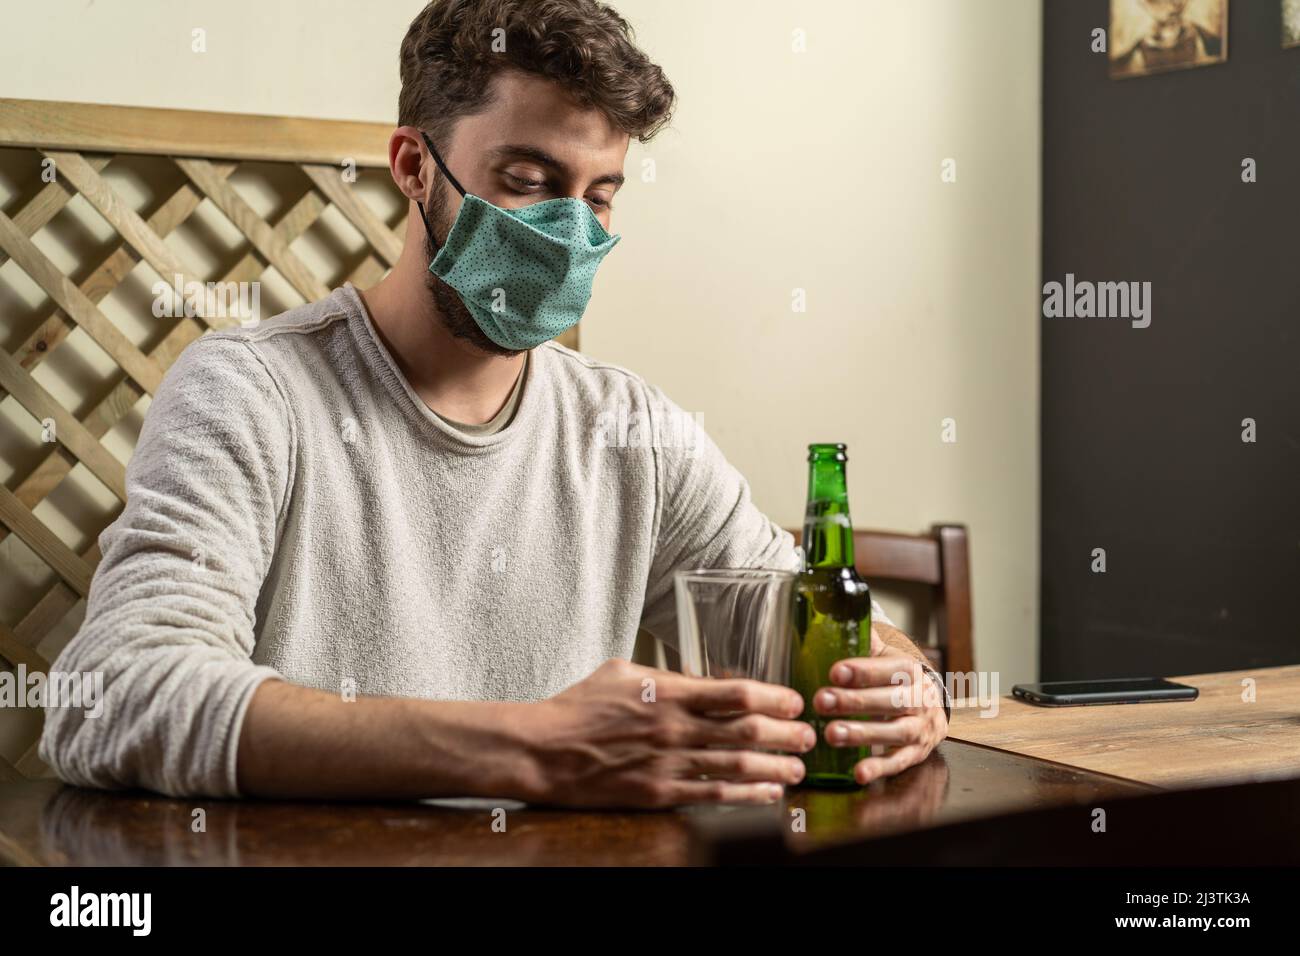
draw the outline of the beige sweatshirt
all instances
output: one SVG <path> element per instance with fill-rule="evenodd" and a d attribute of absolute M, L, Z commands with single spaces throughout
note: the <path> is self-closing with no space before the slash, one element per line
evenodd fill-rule
<path fill-rule="evenodd" d="M 249 329 L 207 334 L 184 351 L 153 400 L 128 472 L 128 505 L 100 539 L 102 554 L 82 627 L 54 664 L 56 670 L 104 674 L 104 715 L 87 719 L 80 710 L 49 708 L 40 753 L 64 781 L 102 787 L 142 786 L 170 794 L 236 795 L 236 747 L 244 711 L 257 684 L 271 676 L 333 692 L 453 700 L 537 700 L 553 695 L 592 672 L 605 658 L 629 657 L 639 625 L 675 645 L 672 572 L 702 566 L 795 567 L 793 540 L 755 508 L 746 482 L 681 410 L 639 376 L 548 342 L 532 352 L 513 419 L 495 434 L 466 435 L 438 417 L 414 394 L 380 341 L 355 290 L 350 286 Z"/>

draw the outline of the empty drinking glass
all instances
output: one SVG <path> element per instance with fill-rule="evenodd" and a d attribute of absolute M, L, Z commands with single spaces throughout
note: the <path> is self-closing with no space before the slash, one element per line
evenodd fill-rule
<path fill-rule="evenodd" d="M 763 569 L 705 569 L 676 572 L 675 585 L 681 667 L 683 674 L 721 678 L 749 678 L 788 686 L 791 641 L 793 624 L 792 613 L 795 573 L 787 571 Z"/>

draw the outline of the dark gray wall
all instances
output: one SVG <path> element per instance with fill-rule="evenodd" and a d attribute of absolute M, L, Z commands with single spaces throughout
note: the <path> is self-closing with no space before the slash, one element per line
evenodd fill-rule
<path fill-rule="evenodd" d="M 1300 50 L 1280 47 L 1280 0 L 1231 0 L 1228 63 L 1126 80 L 1109 80 L 1105 55 L 1090 52 L 1090 30 L 1108 24 L 1108 0 L 1044 0 L 1043 281 L 1062 280 L 1068 271 L 1086 280 L 1148 280 L 1153 283 L 1152 324 L 1144 330 L 1116 320 L 1042 319 L 1042 678 L 1050 679 L 1184 674 L 1300 662 L 1300 312 Z M 1258 183 L 1242 184 L 1240 165 L 1246 156 L 1258 162 Z M 1242 418 L 1258 422 L 1257 443 L 1242 443 Z M 1107 573 L 1090 571 L 1094 547 L 1106 549 Z"/>

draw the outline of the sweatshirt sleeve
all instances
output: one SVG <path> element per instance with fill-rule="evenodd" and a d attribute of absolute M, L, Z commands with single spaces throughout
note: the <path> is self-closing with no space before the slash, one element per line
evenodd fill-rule
<path fill-rule="evenodd" d="M 792 536 L 769 519 L 754 505 L 747 481 L 728 461 L 704 430 L 654 386 L 647 386 L 650 420 L 656 424 L 654 449 L 658 490 L 656 543 L 641 626 L 671 647 L 678 646 L 673 574 L 677 571 L 701 568 L 762 568 L 797 570 L 799 563 Z"/>
<path fill-rule="evenodd" d="M 278 672 L 253 663 L 255 605 L 272 557 L 291 478 L 293 424 L 281 392 L 251 345 L 239 338 L 210 333 L 190 345 L 172 367 L 154 398 L 127 471 L 127 501 L 124 511 L 99 539 L 103 557 L 93 578 L 83 625 L 54 662 L 53 671 L 103 676 L 102 714 L 47 704 L 39 755 L 67 783 L 106 788 L 142 787 L 170 795 L 236 796 L 236 746 L 244 712 L 257 685 Z"/>

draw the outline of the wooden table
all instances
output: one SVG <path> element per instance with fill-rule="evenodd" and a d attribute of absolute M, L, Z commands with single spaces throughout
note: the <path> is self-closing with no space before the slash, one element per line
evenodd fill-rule
<path fill-rule="evenodd" d="M 744 812 L 726 808 L 695 808 L 672 812 L 578 812 L 505 804 L 505 833 L 494 829 L 493 802 L 339 803 L 175 800 L 142 793 L 110 793 L 70 788 L 49 780 L 0 783 L 0 863 L 47 865 L 674 865 L 691 862 L 697 836 L 745 819 Z M 1176 678 L 1201 689 L 1196 702 L 1043 709 L 1001 697 L 996 718 L 982 718 L 974 708 L 955 708 L 950 736 L 924 764 L 855 792 L 793 790 L 771 816 L 784 821 L 793 809 L 806 811 L 806 832 L 789 836 L 790 849 L 798 851 L 947 826 L 1017 811 L 1079 806 L 1185 786 L 1300 775 L 1300 666 Z M 192 827 L 197 809 L 204 810 L 206 831 L 196 833 Z M 1254 701 L 1242 698 L 1245 679 L 1253 681 Z"/>
<path fill-rule="evenodd" d="M 1300 776 L 1300 665 L 1171 678 L 1200 689 L 1196 701 L 1050 708 L 1028 704 L 1007 696 L 999 699 L 996 717 L 982 717 L 974 706 L 954 707 L 949 738 L 1167 788 L 1177 788 Z"/>
<path fill-rule="evenodd" d="M 537 808 L 506 809 L 504 833 L 494 831 L 491 802 L 470 808 L 433 805 L 427 802 L 362 804 L 292 802 L 177 800 L 139 793 L 111 793 L 70 788 L 53 781 L 24 781 L 0 784 L 0 863 L 55 865 L 671 865 L 691 862 L 692 835 L 701 826 L 727 822 L 727 808 L 700 808 L 671 812 L 579 812 Z M 1089 805 L 1099 800 L 1152 792 L 1143 784 L 964 743 L 945 741 L 923 765 L 854 793 L 791 790 L 786 807 L 771 810 L 785 816 L 791 807 L 806 810 L 807 831 L 790 839 L 808 847 L 863 837 L 889 835 L 1023 809 L 1063 805 Z M 206 811 L 206 833 L 192 830 L 195 809 Z"/>

